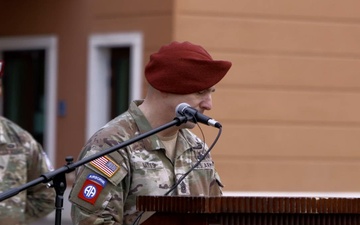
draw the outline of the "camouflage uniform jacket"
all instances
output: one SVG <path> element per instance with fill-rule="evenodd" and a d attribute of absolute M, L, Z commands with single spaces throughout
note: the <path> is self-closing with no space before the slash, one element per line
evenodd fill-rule
<path fill-rule="evenodd" d="M 9 189 L 17 187 L 40 177 L 40 175 L 53 170 L 45 153 L 39 143 L 36 142 L 30 134 L 14 123 L 3 117 L 0 117 L 0 192 L 8 191 Z M 26 224 L 45 216 L 54 210 L 55 204 L 55 190 L 47 188 L 45 184 L 38 184 L 10 198 L 3 200 L 0 204 L 0 216 L 1 224 Z"/>
<path fill-rule="evenodd" d="M 133 224 L 139 212 L 136 212 L 136 196 L 143 195 L 164 195 L 184 173 L 186 173 L 202 154 L 206 151 L 207 147 L 203 142 L 187 129 L 183 129 L 179 132 L 176 144 L 176 157 L 172 162 L 165 154 L 164 146 L 156 134 L 114 152 L 98 160 L 94 160 L 77 170 L 77 176 L 70 194 L 69 199 L 72 203 L 72 219 L 74 224 L 80 225 L 107 224 Z M 80 154 L 80 159 L 108 148 L 152 129 L 149 123 L 137 106 L 142 102 L 136 101 L 130 105 L 129 110 L 111 121 L 91 137 Z M 221 188 L 222 186 L 210 155 L 175 188 L 173 195 L 189 195 L 218 196 L 222 194 Z"/>

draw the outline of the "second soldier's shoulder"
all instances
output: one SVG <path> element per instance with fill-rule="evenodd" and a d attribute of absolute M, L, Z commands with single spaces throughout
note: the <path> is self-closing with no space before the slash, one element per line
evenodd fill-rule
<path fill-rule="evenodd" d="M 6 137 L 11 139 L 13 141 L 12 142 L 16 140 L 16 142 L 24 143 L 31 142 L 36 142 L 32 135 L 27 131 L 14 122 L 6 118 L 1 116 L 0 119 L 0 136 Z"/>

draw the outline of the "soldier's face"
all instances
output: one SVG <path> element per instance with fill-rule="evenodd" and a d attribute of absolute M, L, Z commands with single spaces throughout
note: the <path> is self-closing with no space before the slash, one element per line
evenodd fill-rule
<path fill-rule="evenodd" d="M 176 107 L 181 103 L 186 103 L 197 110 L 201 113 L 203 113 L 207 110 L 211 110 L 213 105 L 212 104 L 212 95 L 215 91 L 215 87 L 211 87 L 211 88 L 203 90 L 198 92 L 185 95 L 177 95 L 173 94 L 171 97 L 171 104 L 172 112 L 175 112 Z M 181 127 L 185 127 L 191 129 L 195 127 L 195 124 L 191 122 L 188 122 Z"/>

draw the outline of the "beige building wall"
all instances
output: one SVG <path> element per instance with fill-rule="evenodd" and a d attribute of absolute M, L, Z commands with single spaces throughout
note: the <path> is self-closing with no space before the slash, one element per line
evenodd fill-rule
<path fill-rule="evenodd" d="M 220 1 L 212 0 L 206 1 L 178 0 L 176 6 L 176 29 L 174 39 L 189 40 L 203 44 L 216 58 L 229 59 L 234 63 L 229 74 L 218 87 L 214 99 L 215 108 L 210 114 L 223 123 L 223 135 L 213 153 L 227 191 L 261 191 L 358 192 L 360 185 L 356 178 L 360 171 L 360 107 L 358 103 L 360 99 L 360 2 L 354 1 L 288 1 L 284 0 L 268 1 L 236 0 Z"/>
<path fill-rule="evenodd" d="M 68 101 L 67 117 L 57 119 L 57 167 L 63 166 L 66 155 L 77 156 L 85 140 L 86 83 L 88 39 L 91 34 L 118 32 L 142 32 L 144 39 L 144 64 L 148 62 L 149 54 L 157 50 L 163 44 L 173 40 L 193 42 L 204 46 L 214 58 L 230 60 L 233 64 L 229 73 L 219 85 L 213 97 L 215 109 L 206 113 L 222 123 L 223 131 L 220 140 L 212 151 L 226 191 L 300 191 L 323 192 L 358 192 L 360 185 L 356 178 L 360 170 L 360 108 L 358 104 L 360 97 L 360 2 L 353 0 L 321 0 L 315 1 L 255 0 L 135 0 L 131 1 L 115 0 L 70 0 L 56 1 L 40 0 L 34 1 L 0 0 L 1 37 L 28 35 L 58 35 L 58 99 Z M 206 141 L 210 146 L 218 130 L 202 125 Z M 200 130 L 195 131 L 201 135 Z"/>

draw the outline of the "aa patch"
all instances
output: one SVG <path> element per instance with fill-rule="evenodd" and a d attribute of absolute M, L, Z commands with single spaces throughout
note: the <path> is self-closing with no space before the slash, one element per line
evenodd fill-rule
<path fill-rule="evenodd" d="M 105 175 L 110 178 L 111 177 L 120 169 L 120 168 L 121 167 L 108 157 L 107 156 L 103 156 L 101 157 L 96 159 L 90 162 L 90 164 L 96 168 Z"/>
<path fill-rule="evenodd" d="M 103 188 L 104 188 L 107 182 L 105 178 L 101 176 L 94 174 L 89 174 L 80 191 L 78 195 L 79 198 L 85 201 L 94 205 Z"/>

